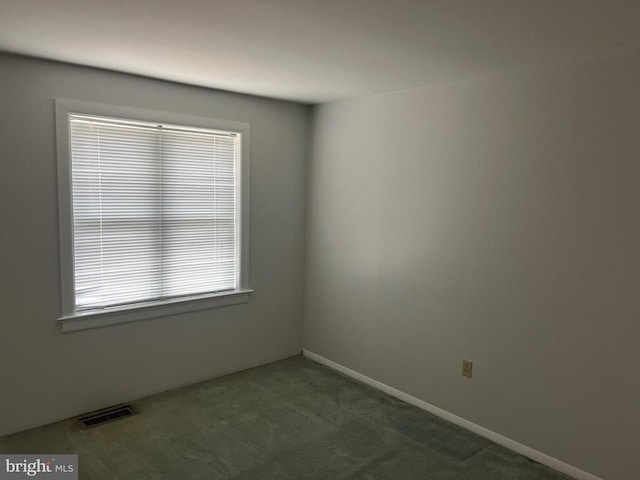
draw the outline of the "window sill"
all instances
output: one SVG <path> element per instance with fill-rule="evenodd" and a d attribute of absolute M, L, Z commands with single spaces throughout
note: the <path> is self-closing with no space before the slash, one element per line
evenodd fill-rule
<path fill-rule="evenodd" d="M 96 311 L 89 311 L 61 317 L 56 320 L 61 326 L 63 333 L 99 328 L 115 325 L 140 321 L 154 318 L 158 318 L 202 310 L 222 307 L 244 303 L 247 303 L 253 290 L 246 289 L 216 294 L 205 295 L 183 299 L 178 299 L 148 303 L 120 308 L 113 308 Z"/>

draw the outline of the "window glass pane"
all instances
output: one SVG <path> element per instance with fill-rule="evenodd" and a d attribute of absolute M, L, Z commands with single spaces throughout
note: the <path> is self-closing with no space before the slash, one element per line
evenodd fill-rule
<path fill-rule="evenodd" d="M 190 134 L 184 132 L 164 131 L 162 138 L 162 153 L 163 161 L 162 180 L 163 196 L 166 200 L 162 210 L 162 230 L 164 281 L 165 295 L 174 296 L 198 292 L 216 291 L 233 289 L 237 281 L 236 259 L 235 178 L 235 138 L 229 137 Z"/>

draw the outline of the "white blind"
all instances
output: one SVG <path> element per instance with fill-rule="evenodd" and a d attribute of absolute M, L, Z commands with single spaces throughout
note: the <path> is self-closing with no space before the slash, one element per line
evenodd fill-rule
<path fill-rule="evenodd" d="M 210 131 L 115 120 L 81 115 L 70 115 L 70 134 L 72 168 L 75 295 L 76 311 L 95 309 L 236 289 L 239 282 L 239 260 L 236 156 L 238 152 L 238 136 Z"/>

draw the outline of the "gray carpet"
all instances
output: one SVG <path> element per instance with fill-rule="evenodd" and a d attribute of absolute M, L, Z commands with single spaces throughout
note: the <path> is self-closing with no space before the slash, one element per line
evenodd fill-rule
<path fill-rule="evenodd" d="M 146 398 L 133 403 L 138 415 L 86 430 L 79 428 L 76 421 L 69 420 L 0 438 L 0 453 L 79 453 L 81 480 L 222 479 L 283 480 L 287 479 L 502 480 L 565 480 L 569 478 L 458 427 L 301 357 L 288 360 Z"/>

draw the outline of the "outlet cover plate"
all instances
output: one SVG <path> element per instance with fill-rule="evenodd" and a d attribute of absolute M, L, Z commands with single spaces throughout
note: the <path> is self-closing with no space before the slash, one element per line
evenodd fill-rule
<path fill-rule="evenodd" d="M 466 377 L 471 378 L 472 376 L 472 370 L 473 362 L 469 360 L 463 360 L 462 371 L 462 375 Z"/>

